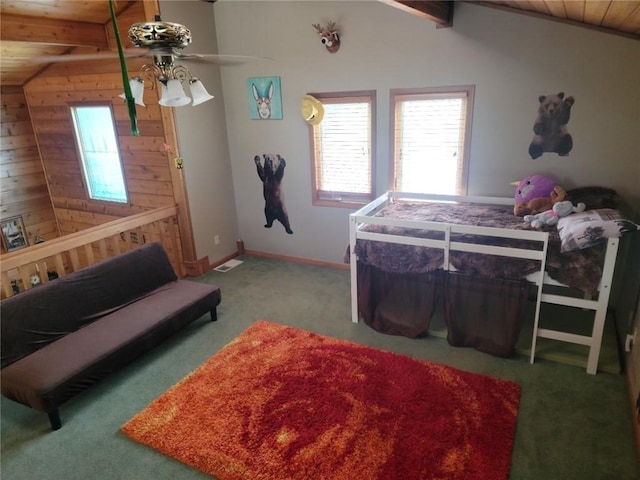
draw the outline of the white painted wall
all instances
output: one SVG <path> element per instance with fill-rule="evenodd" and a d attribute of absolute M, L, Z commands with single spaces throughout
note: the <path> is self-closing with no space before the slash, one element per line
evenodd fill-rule
<path fill-rule="evenodd" d="M 389 89 L 427 86 L 475 84 L 476 89 L 470 158 L 469 194 L 513 196 L 511 182 L 531 173 L 551 174 L 567 188 L 590 185 L 614 187 L 638 212 L 640 208 L 640 88 L 640 42 L 594 31 L 464 3 L 455 3 L 454 28 L 436 29 L 433 23 L 378 2 L 261 1 L 253 2 L 220 0 L 214 4 L 219 53 L 264 56 L 274 60 L 221 68 L 239 232 L 249 249 L 340 263 L 348 238 L 348 208 L 312 207 L 308 130 L 299 112 L 301 98 L 305 93 L 371 89 L 377 90 L 377 130 L 376 193 L 387 190 L 389 166 Z M 532 161 L 527 153 L 540 94 L 549 94 L 561 91 L 576 98 L 569 127 L 575 144 L 569 158 L 549 154 Z M 279 153 L 288 161 L 283 184 L 293 235 L 287 235 L 279 224 L 265 231 L 261 186 L 252 160 L 255 154 Z M 281 76 L 284 120 L 250 120 L 245 79 L 255 76 Z M 335 20 L 342 30 L 342 47 L 336 55 L 326 52 L 311 24 Z"/>
<path fill-rule="evenodd" d="M 200 78 L 207 89 L 216 98 L 197 106 L 188 105 L 174 109 L 180 154 L 184 159 L 184 173 L 192 220 L 197 258 L 208 256 L 210 264 L 235 253 L 238 230 L 225 116 L 225 97 L 222 93 L 222 83 L 219 65 L 185 62 L 193 75 Z M 193 44 L 185 49 L 185 53 L 217 53 L 217 44 L 214 26 L 214 13 L 212 4 L 200 1 L 159 1 L 163 20 L 185 24 L 190 29 L 193 39 Z M 215 245 L 214 238 L 217 234 L 220 239 L 219 245 Z"/>

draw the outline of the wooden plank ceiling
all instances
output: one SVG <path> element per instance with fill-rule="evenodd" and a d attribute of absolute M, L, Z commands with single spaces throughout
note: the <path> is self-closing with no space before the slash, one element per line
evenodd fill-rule
<path fill-rule="evenodd" d="M 468 0 L 465 2 L 474 4 L 537 17 L 594 29 L 605 32 L 636 39 L 640 39 L 640 1 L 626 0 L 518 0 L 474 1 Z M 385 3 L 433 21 L 440 27 L 453 26 L 453 1 L 395 0 L 380 0 Z"/>
<path fill-rule="evenodd" d="M 2 0 L 0 4 L 0 85 L 23 85 L 47 66 L 31 60 L 36 57 L 69 53 L 76 47 L 90 47 L 101 50 L 109 48 L 106 28 L 110 28 L 108 2 L 104 0 Z M 640 39 L 640 0 L 520 0 L 516 1 L 474 1 L 475 4 L 597 29 L 606 32 Z M 380 0 L 385 3 L 430 20 L 443 27 L 455 24 L 453 17 L 453 1 L 412 1 Z M 116 11 L 121 12 L 134 1 L 116 0 Z"/>
<path fill-rule="evenodd" d="M 77 47 L 90 47 L 102 50 L 109 49 L 108 35 L 106 28 L 110 28 L 110 17 L 108 1 L 88 0 L 83 1 L 71 0 L 2 0 L 0 7 L 0 77 L 2 85 L 23 85 L 41 70 L 46 68 L 46 64 L 32 62 L 32 58 L 50 55 L 58 55 L 68 53 Z M 119 0 L 116 3 L 116 13 L 119 13 L 135 2 Z"/>

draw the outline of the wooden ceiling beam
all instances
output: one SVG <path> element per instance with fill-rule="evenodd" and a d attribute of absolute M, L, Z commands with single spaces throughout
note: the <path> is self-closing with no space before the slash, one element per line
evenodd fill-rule
<path fill-rule="evenodd" d="M 380 0 L 389 5 L 404 11 L 435 22 L 438 28 L 445 27 L 451 27 L 453 24 L 453 1 L 435 0 L 410 1 L 398 0 Z"/>
<path fill-rule="evenodd" d="M 5 41 L 18 41 L 53 45 L 76 46 L 86 46 L 107 49 L 109 46 L 104 25 L 100 24 L 84 22 L 78 22 L 9 14 L 3 14 L 0 18 L 1 25 L 0 32 L 0 40 Z"/>

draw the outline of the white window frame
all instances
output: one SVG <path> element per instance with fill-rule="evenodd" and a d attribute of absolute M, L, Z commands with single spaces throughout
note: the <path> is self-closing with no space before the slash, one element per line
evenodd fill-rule
<path fill-rule="evenodd" d="M 312 202 L 313 206 L 359 207 L 368 203 L 375 198 L 374 186 L 375 170 L 375 129 L 376 107 L 376 93 L 373 89 L 368 91 L 337 92 L 329 93 L 312 93 L 312 95 L 322 102 L 325 107 L 325 117 L 318 126 L 309 125 L 312 185 Z M 331 109 L 332 104 L 364 103 L 368 104 L 369 118 L 366 134 L 368 145 L 368 151 L 364 153 L 368 165 L 366 175 L 368 185 L 361 185 L 365 191 L 340 191 L 324 188 L 322 174 L 323 170 L 322 145 L 323 134 L 327 132 L 326 128 L 330 126 L 330 116 L 326 112 Z"/>
<path fill-rule="evenodd" d="M 403 102 L 424 100 L 428 101 L 433 100 L 463 99 L 462 107 L 465 111 L 461 117 L 460 125 L 457 131 L 458 143 L 454 161 L 457 163 L 450 168 L 455 168 L 455 187 L 444 191 L 427 191 L 432 189 L 425 188 L 415 193 L 436 193 L 456 195 L 466 195 L 467 191 L 469 164 L 469 156 L 475 87 L 471 85 L 455 86 L 408 89 L 391 89 L 390 94 L 390 113 L 391 117 L 390 128 L 390 155 L 391 161 L 390 190 L 400 191 L 404 188 L 401 178 L 402 160 L 403 131 L 401 107 Z M 416 178 L 416 174 L 408 174 L 412 178 Z M 450 149 L 451 143 L 446 145 Z M 432 130 L 432 134 L 438 133 Z"/>
<path fill-rule="evenodd" d="M 118 203 L 129 203 L 129 197 L 125 174 L 120 151 L 114 113 L 110 102 L 103 103 L 86 103 L 70 105 L 70 111 L 73 125 L 76 146 L 83 176 L 83 180 L 88 198 L 93 200 Z M 108 110 L 111 119 L 100 124 L 100 129 L 103 133 L 104 140 L 107 144 L 105 150 L 101 152 L 88 152 L 87 138 L 82 131 L 84 127 L 81 123 L 78 114 L 79 109 L 99 108 Z M 116 188 L 109 193 L 105 194 L 98 191 L 97 184 L 92 173 L 96 168 L 89 164 L 91 153 L 102 153 L 108 156 L 107 161 L 111 163 L 109 167 L 111 172 L 115 176 L 112 185 Z"/>

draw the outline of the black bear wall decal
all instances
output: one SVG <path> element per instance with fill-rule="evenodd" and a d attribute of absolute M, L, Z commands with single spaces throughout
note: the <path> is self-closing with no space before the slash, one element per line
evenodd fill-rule
<path fill-rule="evenodd" d="M 277 154 L 275 160 L 273 154 L 263 154 L 264 162 L 262 165 L 260 157 L 257 154 L 254 159 L 258 175 L 263 184 L 263 194 L 265 201 L 264 213 L 266 221 L 265 228 L 271 228 L 275 220 L 278 220 L 284 227 L 288 234 L 294 234 L 291 229 L 287 212 L 284 203 L 284 196 L 282 190 L 281 184 L 286 164 L 285 159 Z"/>
<path fill-rule="evenodd" d="M 537 115 L 533 126 L 534 136 L 529 147 L 529 154 L 533 160 L 538 158 L 545 152 L 554 152 L 561 156 L 567 156 L 572 149 L 573 145 L 573 140 L 571 135 L 568 131 L 567 125 L 570 118 L 571 108 L 576 100 L 571 96 L 565 98 L 564 92 L 559 92 L 558 94 L 538 96 L 539 103 Z"/>

